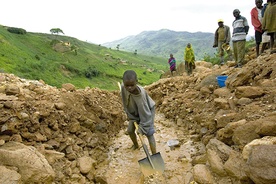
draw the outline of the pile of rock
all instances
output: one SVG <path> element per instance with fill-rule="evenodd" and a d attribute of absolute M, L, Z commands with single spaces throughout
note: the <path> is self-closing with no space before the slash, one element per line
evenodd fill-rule
<path fill-rule="evenodd" d="M 91 183 L 104 180 L 101 173 L 97 173 L 96 169 L 101 164 L 106 164 L 109 140 L 122 128 L 125 117 L 123 113 L 121 104 L 117 94 L 97 89 L 76 89 L 72 84 L 66 84 L 60 89 L 47 85 L 42 81 L 33 81 L 22 79 L 10 74 L 0 74 L 0 107 L 1 111 L 0 118 L 0 183 Z"/>
<path fill-rule="evenodd" d="M 147 89 L 157 103 L 157 109 L 161 112 L 168 118 L 174 121 L 180 129 L 185 129 L 189 131 L 195 141 L 201 141 L 205 146 L 205 151 L 194 155 L 193 162 L 194 168 L 193 179 L 199 183 L 222 183 L 226 184 L 235 183 L 250 183 L 271 184 L 276 183 L 276 161 L 274 156 L 276 152 L 276 76 L 276 55 L 263 54 L 256 59 L 250 60 L 246 65 L 241 68 L 234 68 L 227 65 L 221 67 L 217 66 L 209 66 L 204 62 L 197 62 L 197 66 L 194 73 L 190 76 L 183 75 L 176 77 L 163 79 L 147 87 Z M 219 88 L 215 77 L 219 75 L 228 75 L 226 82 L 226 87 Z"/>

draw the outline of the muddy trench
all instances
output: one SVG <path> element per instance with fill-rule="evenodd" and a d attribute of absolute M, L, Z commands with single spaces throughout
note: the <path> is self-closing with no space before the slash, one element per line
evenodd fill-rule
<path fill-rule="evenodd" d="M 108 165 L 99 169 L 105 174 L 108 184 L 118 184 L 122 183 L 129 184 L 134 184 L 165 183 L 189 183 L 193 181 L 192 172 L 191 156 L 203 151 L 204 147 L 201 143 L 192 141 L 187 131 L 178 128 L 174 123 L 167 119 L 161 114 L 157 113 L 155 120 L 155 124 L 156 130 L 155 137 L 157 145 L 157 152 L 159 152 L 165 164 L 165 169 L 162 175 L 158 173 L 145 177 L 141 171 L 141 168 L 138 161 L 147 157 L 142 147 L 137 150 L 131 150 L 132 143 L 129 137 L 126 133 L 126 128 L 121 130 L 109 143 Z M 146 137 L 144 142 L 148 145 Z M 139 141 L 140 147 L 142 143 Z"/>

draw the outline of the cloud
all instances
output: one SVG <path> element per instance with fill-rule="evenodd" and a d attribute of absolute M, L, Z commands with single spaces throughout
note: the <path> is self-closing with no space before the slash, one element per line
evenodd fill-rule
<path fill-rule="evenodd" d="M 217 27 L 217 20 L 221 18 L 225 20 L 225 24 L 231 26 L 234 19 L 232 12 L 236 8 L 240 9 L 242 15 L 246 17 L 250 24 L 250 10 L 255 6 L 254 2 L 235 0 L 215 0 L 211 1 L 201 0 L 194 1 L 172 0 L 168 1 L 160 0 L 141 0 L 137 1 L 125 0 L 103 0 L 99 1 L 83 0 L 78 1 L 70 0 L 29 0 L 27 1 L 17 0 L 11 1 L 4 1 L 0 4 L 2 8 L 0 12 L 1 20 L 0 24 L 8 26 L 23 28 L 30 32 L 37 32 L 48 33 L 51 28 L 57 27 L 62 29 L 67 36 L 71 36 L 83 40 L 87 40 L 96 43 L 101 43 L 108 42 L 129 36 L 138 34 L 143 31 L 157 30 L 162 29 L 168 29 L 176 31 L 186 31 L 195 32 L 199 31 L 206 32 L 214 32 Z M 253 34 L 253 27 L 250 27 L 250 33 Z"/>

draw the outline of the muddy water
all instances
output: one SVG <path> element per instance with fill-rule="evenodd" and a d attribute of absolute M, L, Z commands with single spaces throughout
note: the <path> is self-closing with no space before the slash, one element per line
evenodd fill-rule
<path fill-rule="evenodd" d="M 157 114 L 155 123 L 156 131 L 155 137 L 157 144 L 157 150 L 161 155 L 165 163 L 165 170 L 163 174 L 156 174 L 148 177 L 144 177 L 141 171 L 138 161 L 146 157 L 146 155 L 142 147 L 138 150 L 131 150 L 132 143 L 128 135 L 125 134 L 125 130 L 122 130 L 112 141 L 109 154 L 109 164 L 107 168 L 105 168 L 106 178 L 109 184 L 164 184 L 170 184 L 174 183 L 179 184 L 189 184 L 192 180 L 192 175 L 191 154 L 195 153 L 196 149 L 194 143 L 189 139 L 189 135 L 181 130 L 179 130 L 175 124 L 165 119 L 161 114 Z M 178 141 L 180 142 L 178 146 L 168 146 Z M 147 140 L 145 137 L 145 142 L 149 148 Z"/>

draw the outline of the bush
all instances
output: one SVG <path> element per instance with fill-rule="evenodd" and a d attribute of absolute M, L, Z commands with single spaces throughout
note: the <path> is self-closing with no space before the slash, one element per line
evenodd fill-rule
<path fill-rule="evenodd" d="M 37 55 L 35 55 L 35 58 L 38 60 L 40 60 L 40 57 Z"/>
<path fill-rule="evenodd" d="M 214 66 L 214 64 L 218 64 L 220 61 L 216 53 L 213 57 L 208 54 L 205 53 L 204 57 L 203 58 L 204 61 L 212 63 Z"/>
<path fill-rule="evenodd" d="M 58 43 L 60 43 L 60 41 L 55 39 L 51 41 L 50 45 L 53 46 L 57 44 Z"/>
<path fill-rule="evenodd" d="M 99 76 L 100 73 L 96 68 L 92 67 L 94 68 L 90 67 L 85 71 L 85 77 L 91 79 L 92 77 L 96 77 Z"/>
<path fill-rule="evenodd" d="M 22 28 L 8 27 L 8 29 L 7 29 L 10 33 L 21 34 L 26 34 L 27 33 L 26 30 L 22 29 Z"/>

